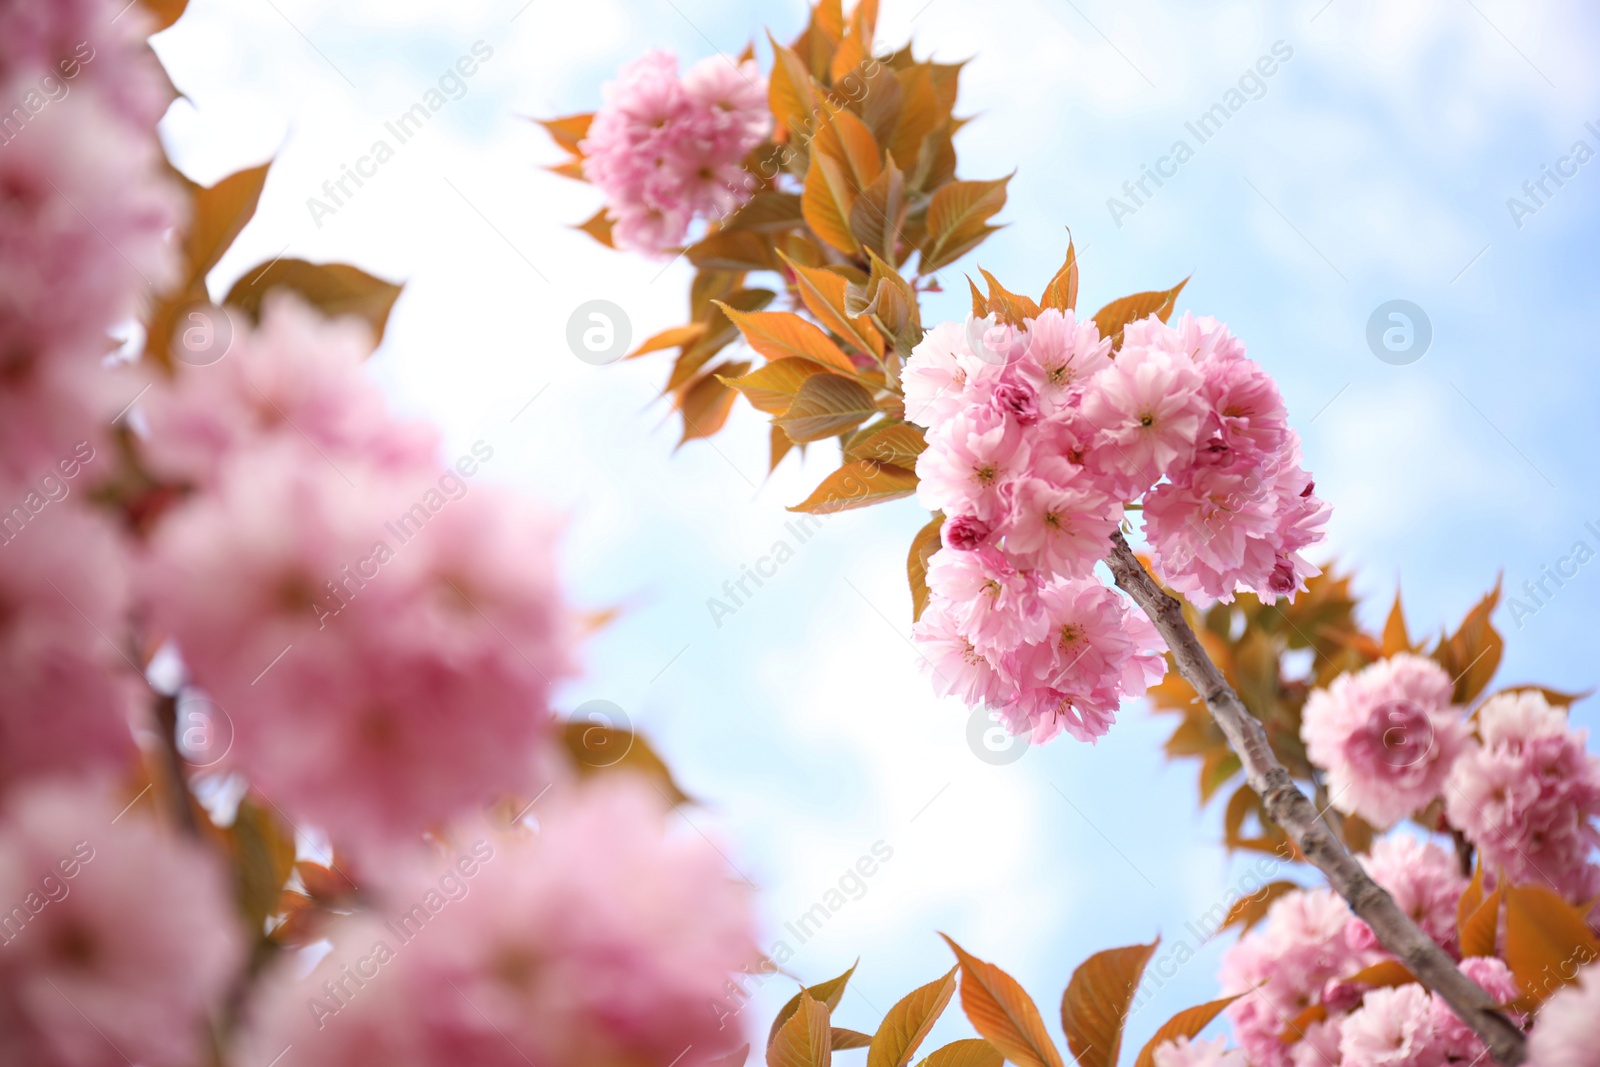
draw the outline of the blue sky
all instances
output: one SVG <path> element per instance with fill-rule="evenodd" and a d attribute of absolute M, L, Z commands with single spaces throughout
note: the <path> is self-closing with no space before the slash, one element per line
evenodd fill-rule
<path fill-rule="evenodd" d="M 963 709 L 932 698 L 909 649 L 904 549 L 925 517 L 911 501 L 829 519 L 745 608 L 716 626 L 704 602 L 786 534 L 786 512 L 831 466 L 822 451 L 765 479 L 765 424 L 745 408 L 715 442 L 682 449 L 656 391 L 665 367 L 650 361 L 591 368 L 566 349 L 567 316 L 591 298 L 619 303 L 639 337 L 682 320 L 689 270 L 613 254 L 567 228 L 596 209 L 594 191 L 540 171 L 560 156 L 527 118 L 591 109 L 614 68 L 649 46 L 673 47 L 686 62 L 803 26 L 803 4 L 725 0 L 467 0 L 449 5 L 348 0 L 195 0 L 189 17 L 157 43 L 185 100 L 164 127 L 177 162 L 203 182 L 276 155 L 260 214 L 211 279 L 218 294 L 251 265 L 282 254 L 348 261 L 408 284 L 374 368 L 400 407 L 438 419 L 456 452 L 482 437 L 498 449 L 484 475 L 523 487 L 567 516 L 566 563 L 575 599 L 629 610 L 587 649 L 588 671 L 565 701 L 612 700 L 652 737 L 706 808 L 690 814 L 697 828 L 724 835 L 738 870 L 762 886 L 769 945 L 880 841 L 894 853 L 789 964 L 810 981 L 863 961 L 839 1021 L 869 1030 L 895 998 L 951 965 L 937 929 L 1014 971 L 1051 1017 L 1072 967 L 1093 950 L 1165 935 L 1170 945 L 1249 871 L 1221 856 L 1216 813 L 1196 813 L 1192 769 L 1159 758 L 1166 723 L 1135 704 L 1097 747 L 1061 740 L 998 768 L 973 757 Z M 1160 3 L 1156 0 L 884 0 L 881 40 L 969 63 L 959 112 L 977 116 L 958 139 L 964 177 L 1015 176 L 1002 231 L 959 267 L 985 266 L 1016 290 L 1037 291 L 1060 262 L 1069 225 L 1082 252 L 1084 305 L 1193 276 L 1179 306 L 1225 319 L 1281 383 L 1322 495 L 1335 505 L 1328 553 L 1355 570 L 1375 621 L 1400 581 L 1417 630 L 1453 623 L 1503 570 L 1513 592 L 1600 529 L 1595 327 L 1600 160 L 1589 161 L 1519 221 L 1506 202 L 1583 142 L 1600 151 L 1598 17 L 1576 4 L 1467 0 Z M 1581 689 L 1597 684 L 1598 560 L 1517 625 L 1501 610 L 1509 647 L 1501 678 Z M 479 40 L 494 49 L 466 89 L 337 214 L 314 220 L 306 202 Z M 1373 310 L 1397 298 L 1423 307 L 1434 335 L 1425 356 L 1406 366 L 1380 362 L 1365 341 Z M 1154 988 L 1129 1030 L 1140 1043 L 1168 1014 L 1212 995 L 1218 943 Z M 1215 136 L 1200 145 L 1187 128 L 1278 42 L 1293 53 Z M 1107 202 L 1184 138 L 1195 153 L 1133 213 L 1116 219 Z M 761 1032 L 793 985 L 774 980 L 744 1015 Z M 959 268 L 924 317 L 961 314 Z"/>

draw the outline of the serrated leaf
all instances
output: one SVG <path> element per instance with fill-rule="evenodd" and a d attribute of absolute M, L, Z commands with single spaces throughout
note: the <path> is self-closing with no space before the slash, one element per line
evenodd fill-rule
<path fill-rule="evenodd" d="M 890 1010 L 871 1039 L 866 1067 L 905 1067 L 945 1009 L 955 992 L 957 968 L 953 968 L 941 978 L 918 988 L 897 1002 Z"/>
<path fill-rule="evenodd" d="M 949 110 L 941 107 L 939 95 L 934 85 L 931 72 L 925 64 L 920 64 L 895 73 L 899 86 L 899 111 L 895 130 L 886 145 L 901 170 L 914 175 L 925 140 L 948 121 Z M 927 189 L 923 184 L 913 182 L 914 188 Z"/>
<path fill-rule="evenodd" d="M 774 62 L 768 85 L 769 107 L 774 117 L 789 134 L 789 140 L 797 147 L 803 147 L 810 136 L 809 122 L 817 105 L 809 68 L 792 50 L 778 43 L 769 32 L 768 36 L 774 53 Z"/>
<path fill-rule="evenodd" d="M 1102 339 L 1111 338 L 1113 353 L 1120 349 L 1126 325 L 1154 314 L 1162 321 L 1166 321 L 1174 309 L 1176 300 L 1187 282 L 1187 278 L 1169 290 L 1137 293 L 1113 301 L 1101 308 L 1093 317 Z"/>
<path fill-rule="evenodd" d="M 675 363 L 666 389 L 675 391 L 688 382 L 723 348 L 739 336 L 738 328 L 727 318 L 718 302 L 708 295 L 702 305 L 691 296 L 691 305 L 697 320 L 706 326 L 703 335 L 686 346 Z M 754 312 L 766 306 L 776 294 L 764 289 L 723 289 L 718 290 L 724 304 L 742 312 Z M 743 275 L 711 271 L 696 273 L 697 281 L 706 277 L 736 279 Z"/>
<path fill-rule="evenodd" d="M 1497 670 L 1503 654 L 1504 640 L 1491 622 L 1491 616 L 1501 597 L 1502 580 L 1498 578 L 1495 587 L 1468 613 L 1455 633 L 1445 638 L 1432 655 L 1455 682 L 1454 703 L 1467 705 L 1487 687 Z"/>
<path fill-rule="evenodd" d="M 390 313 L 403 288 L 345 264 L 313 264 L 302 260 L 280 258 L 263 268 L 250 270 L 232 287 L 224 302 L 245 311 L 253 320 L 259 321 L 265 295 L 276 288 L 292 290 L 328 317 L 353 316 L 364 320 L 371 329 L 376 342 L 382 342 Z"/>
<path fill-rule="evenodd" d="M 222 257 L 254 215 L 271 165 L 270 162 L 229 175 L 211 187 L 192 186 L 192 213 L 190 223 L 182 244 L 188 280 L 202 280 Z"/>
<path fill-rule="evenodd" d="M 861 120 L 849 111 L 839 111 L 824 121 L 812 139 L 810 164 L 807 171 L 802 199 L 802 210 L 808 224 L 816 235 L 841 252 L 855 255 L 859 250 L 858 237 L 851 228 L 852 212 L 859 196 L 877 180 L 882 170 L 881 152 L 871 132 Z"/>
<path fill-rule="evenodd" d="M 963 1009 L 974 1028 L 1008 1060 L 1020 1067 L 1063 1067 L 1061 1056 L 1051 1040 L 1036 1006 L 1015 979 L 996 966 L 972 956 L 946 935 L 941 934 L 957 955 L 961 971 L 960 994 Z"/>
<path fill-rule="evenodd" d="M 914 469 L 917 458 L 926 447 L 926 440 L 921 430 L 899 419 L 889 418 L 861 428 L 844 443 L 844 457 L 849 460 L 868 459 L 909 469 Z"/>
<path fill-rule="evenodd" d="M 901 229 L 907 207 L 903 174 L 891 159 L 873 183 L 862 191 L 856 200 L 850 216 L 850 226 L 853 234 L 862 245 L 873 250 L 891 265 L 897 261 L 897 249 L 902 236 Z"/>
<path fill-rule="evenodd" d="M 1600 958 L 1600 942 L 1588 926 L 1583 912 L 1549 889 L 1536 885 L 1504 886 L 1506 906 L 1506 931 L 1503 957 L 1523 993 L 1522 1001 L 1530 1007 L 1540 1004 L 1560 987 L 1574 981 L 1580 966 Z"/>
<path fill-rule="evenodd" d="M 1194 1038 L 1219 1014 L 1240 995 L 1236 995 L 1215 1000 L 1180 1011 L 1161 1026 L 1140 1051 L 1133 1067 L 1153 1067 L 1155 1050 L 1165 1043 L 1180 1038 Z"/>
<path fill-rule="evenodd" d="M 774 471 L 782 460 L 794 447 L 794 443 L 778 424 L 774 424 L 770 426 L 769 437 L 769 474 Z"/>
<path fill-rule="evenodd" d="M 792 357 L 803 358 L 853 376 L 857 373 L 854 363 L 818 328 L 793 313 L 783 312 L 744 313 L 719 301 L 718 305 L 754 350 L 770 360 Z"/>
<path fill-rule="evenodd" d="M 936 1050 L 917 1064 L 917 1067 L 1002 1067 L 1005 1058 L 992 1044 L 982 1039 L 964 1039 L 950 1043 Z"/>
<path fill-rule="evenodd" d="M 941 531 L 945 516 L 939 511 L 914 537 L 908 554 L 907 569 L 913 604 L 913 622 L 918 621 L 928 602 L 930 591 L 927 584 L 927 570 L 932 557 L 942 547 Z"/>
<path fill-rule="evenodd" d="M 724 378 L 724 384 L 739 390 L 754 407 L 768 414 L 781 415 L 787 411 L 806 382 L 812 377 L 827 372 L 819 365 L 809 360 L 790 357 L 771 362 L 738 378 Z"/>
<path fill-rule="evenodd" d="M 805 501 L 786 510 L 816 514 L 826 514 L 868 506 L 908 496 L 915 492 L 918 477 L 911 471 L 863 460 L 847 463 L 827 476 Z"/>
<path fill-rule="evenodd" d="M 1413 651 L 1408 634 L 1400 593 L 1397 589 L 1395 600 L 1384 626 L 1381 645 L 1382 655 L 1386 658 L 1400 653 Z"/>
<path fill-rule="evenodd" d="M 802 1003 L 802 998 L 807 996 L 819 1002 L 830 1012 L 837 1009 L 859 960 L 848 969 L 834 978 L 804 988 L 786 1003 L 775 1018 L 769 1031 L 768 1042 L 774 1041 L 782 1027 L 791 1019 Z"/>
<path fill-rule="evenodd" d="M 884 352 L 883 336 L 865 315 L 849 315 L 846 304 L 846 289 L 848 284 L 844 277 L 827 269 L 802 266 L 780 252 L 783 259 L 795 273 L 796 287 L 805 305 L 825 327 L 860 350 L 881 359 Z"/>
<path fill-rule="evenodd" d="M 835 374 L 823 373 L 806 378 L 786 412 L 776 420 L 794 442 L 803 443 L 835 436 L 853 428 L 877 413 L 877 406 L 871 393 L 853 380 Z"/>
<path fill-rule="evenodd" d="M 829 1009 L 802 989 L 795 1012 L 779 1029 L 767 1049 L 766 1060 L 768 1067 L 829 1067 L 831 1060 L 831 1028 L 829 1020 Z"/>
<path fill-rule="evenodd" d="M 1041 309 L 1031 298 L 1008 291 L 986 270 L 980 268 L 980 272 L 985 278 L 989 286 L 988 301 L 990 309 L 998 315 L 1000 321 L 1020 328 L 1026 320 L 1038 318 Z"/>
<path fill-rule="evenodd" d="M 1389 988 L 1418 982 L 1415 976 L 1400 960 L 1391 959 L 1378 962 L 1360 970 L 1346 979 L 1350 983 L 1368 986 L 1374 988 Z"/>
<path fill-rule="evenodd" d="M 1047 285 L 1040 302 L 1042 308 L 1052 308 L 1063 312 L 1075 309 L 1079 285 L 1079 270 L 1074 246 L 1069 235 L 1069 244 L 1064 264 Z"/>
<path fill-rule="evenodd" d="M 1009 177 L 991 181 L 955 181 L 944 185 L 934 193 L 927 212 L 927 235 L 920 271 L 925 274 L 933 272 L 955 260 L 985 238 L 994 228 L 986 225 L 986 221 L 1004 207 Z"/>
<path fill-rule="evenodd" d="M 1061 1010 L 1063 1028 L 1069 1049 L 1080 1067 L 1116 1067 L 1124 1024 L 1145 967 L 1159 944 L 1158 938 L 1150 944 L 1114 948 L 1094 954 L 1076 969 L 1063 995 Z"/>
<path fill-rule="evenodd" d="M 775 191 L 763 191 L 755 194 L 749 201 L 721 223 L 722 231 L 749 231 L 759 233 L 778 233 L 798 227 L 805 223 L 800 198 L 797 194 Z"/>
<path fill-rule="evenodd" d="M 833 1050 L 847 1050 L 869 1047 L 872 1039 L 870 1035 L 848 1028 L 832 1027 L 831 1046 Z"/>

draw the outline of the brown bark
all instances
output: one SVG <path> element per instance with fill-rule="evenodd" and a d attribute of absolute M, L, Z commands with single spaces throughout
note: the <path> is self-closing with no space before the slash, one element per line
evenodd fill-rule
<path fill-rule="evenodd" d="M 1242 763 L 1250 786 L 1255 790 L 1272 820 L 1287 833 L 1311 863 L 1323 872 L 1329 884 L 1372 929 L 1385 948 L 1398 958 L 1424 986 L 1439 994 L 1483 1040 L 1495 1060 L 1510 1067 L 1526 1060 L 1525 1037 L 1477 984 L 1395 904 L 1389 893 L 1372 880 L 1320 817 L 1277 758 L 1260 723 L 1249 713 L 1206 652 L 1184 617 L 1181 603 L 1165 592 L 1149 574 L 1119 532 L 1114 534 L 1108 563 L 1118 586 L 1142 608 L 1166 641 L 1180 674 L 1195 688 Z"/>

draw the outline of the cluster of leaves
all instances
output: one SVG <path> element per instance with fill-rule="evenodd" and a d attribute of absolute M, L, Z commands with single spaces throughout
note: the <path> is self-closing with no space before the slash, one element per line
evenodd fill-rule
<path fill-rule="evenodd" d="M 915 459 L 925 447 L 924 429 L 906 418 L 899 370 L 924 333 L 920 294 L 939 290 L 934 274 L 971 251 L 999 227 L 989 221 L 1005 206 L 1008 179 L 960 181 L 952 137 L 965 121 L 954 116 L 961 65 L 916 60 L 909 45 L 881 58 L 873 50 L 877 0 L 861 0 L 847 19 L 838 0 L 820 0 L 805 31 L 788 46 L 771 41 L 775 59 L 768 86 L 775 133 L 745 161 L 754 196 L 683 252 L 696 271 L 690 290 L 689 322 L 655 334 L 630 355 L 676 350 L 666 388 L 684 419 L 683 441 L 710 436 L 722 428 L 738 395 L 771 418 L 770 468 L 796 447 L 835 438 L 842 464 L 791 511 L 830 513 L 903 498 L 916 491 Z M 985 270 L 986 293 L 969 280 L 974 316 L 994 315 L 1017 326 L 1046 309 L 1075 310 L 1080 274 L 1070 241 L 1065 261 L 1038 300 L 1008 291 Z M 1114 300 L 1094 315 L 1101 332 L 1119 344 L 1125 324 L 1153 313 L 1169 316 L 1182 285 Z M 582 181 L 583 141 L 593 115 L 581 114 L 541 122 L 571 158 L 551 170 Z M 916 614 L 926 605 L 925 561 L 938 548 L 938 515 L 914 539 L 907 566 Z M 739 335 L 765 363 L 716 359 Z M 579 227 L 610 245 L 610 229 L 604 209 Z M 772 289 L 750 284 L 752 274 L 773 274 Z M 766 310 L 781 296 L 785 310 Z"/>
<path fill-rule="evenodd" d="M 1201 612 L 1186 603 L 1185 613 L 1204 646 L 1250 712 L 1262 723 L 1278 758 L 1294 777 L 1309 783 L 1321 809 L 1329 808 L 1318 770 L 1309 763 L 1301 737 L 1302 709 L 1311 690 L 1328 686 L 1339 676 L 1402 652 L 1430 656 L 1455 680 L 1454 702 L 1470 708 L 1484 700 L 1502 659 L 1505 642 L 1490 618 L 1502 595 L 1499 583 L 1470 609 L 1455 630 L 1413 641 L 1398 592 L 1381 632 L 1364 631 L 1357 618 L 1358 602 L 1350 588 L 1350 577 L 1329 570 L 1309 581 L 1307 590 L 1294 601 L 1264 602 L 1249 593 Z M 1201 804 L 1206 804 L 1242 775 L 1241 763 L 1190 684 L 1174 668 L 1149 694 L 1154 709 L 1180 717 L 1164 748 L 1171 759 L 1196 759 Z M 1225 806 L 1224 831 L 1227 848 L 1291 855 L 1295 846 L 1266 815 L 1258 795 L 1242 781 L 1233 788 Z M 1328 811 L 1330 822 L 1354 852 L 1369 849 L 1375 831 L 1360 818 Z M 1416 821 L 1428 831 L 1445 831 L 1440 804 L 1416 814 Z M 1552 704 L 1568 705 L 1580 696 L 1537 686 Z M 1465 865 L 1471 866 L 1466 842 L 1459 842 Z M 1536 688 L 1519 684 L 1510 690 Z"/>
<path fill-rule="evenodd" d="M 917 1067 L 1000 1067 L 1005 1060 L 1020 1067 L 1063 1067 L 1064 1060 L 1036 1005 L 1016 980 L 995 964 L 976 958 L 946 936 L 958 962 L 950 972 L 906 995 L 893 1006 L 872 1035 L 833 1025 L 832 1020 L 855 968 L 831 980 L 805 988 L 786 1004 L 772 1025 L 766 1055 L 767 1067 L 830 1067 L 832 1051 L 867 1048 L 867 1067 L 906 1067 L 956 993 L 959 985 L 961 1007 L 979 1037 L 949 1042 L 918 1062 Z M 1134 1002 L 1139 979 L 1156 943 L 1098 952 L 1076 970 L 1061 999 L 1061 1021 L 1067 1049 L 1078 1067 L 1118 1067 L 1123 1028 Z M 1133 1067 L 1151 1067 L 1157 1046 L 1176 1037 L 1195 1037 L 1233 998 L 1225 998 L 1187 1009 L 1166 1022 L 1135 1057 Z M 746 1049 L 729 1058 L 734 1063 L 743 1062 Z"/>

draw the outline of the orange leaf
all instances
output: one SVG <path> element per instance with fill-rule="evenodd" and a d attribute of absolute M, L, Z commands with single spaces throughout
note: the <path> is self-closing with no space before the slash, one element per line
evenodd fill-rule
<path fill-rule="evenodd" d="M 741 377 L 723 379 L 725 384 L 739 390 L 754 407 L 768 414 L 781 415 L 787 411 L 808 379 L 816 375 L 827 373 L 821 366 L 808 360 L 790 357 L 773 361 Z"/>
<path fill-rule="evenodd" d="M 905 1067 L 945 1009 L 956 990 L 956 968 L 952 968 L 946 975 L 913 991 L 893 1006 L 872 1038 L 867 1057 L 867 1067 Z"/>
<path fill-rule="evenodd" d="M 824 326 L 865 353 L 881 359 L 884 351 L 883 337 L 866 316 L 850 316 L 846 308 L 845 294 L 848 283 L 844 277 L 827 269 L 801 266 L 779 252 L 780 256 L 796 274 L 796 286 L 805 305 Z"/>
<path fill-rule="evenodd" d="M 1154 314 L 1164 323 L 1171 314 L 1177 298 L 1186 284 L 1188 278 L 1169 290 L 1138 293 L 1112 301 L 1093 316 L 1101 337 L 1111 339 L 1113 352 L 1121 348 L 1124 326 Z"/>
<path fill-rule="evenodd" d="M 1149 944 L 1114 948 L 1094 954 L 1076 969 L 1063 995 L 1061 1007 L 1062 1022 L 1069 1049 L 1080 1067 L 1116 1067 L 1122 1040 L 1124 1024 L 1145 967 L 1159 944 L 1159 938 Z"/>
<path fill-rule="evenodd" d="M 898 419 L 887 419 L 862 428 L 845 442 L 844 453 L 846 460 L 868 459 L 913 470 L 917 458 L 926 447 L 926 440 L 921 430 Z"/>
<path fill-rule="evenodd" d="M 992 1044 L 982 1039 L 964 1039 L 950 1043 L 936 1050 L 920 1062 L 916 1067 L 1003 1067 L 1004 1057 Z"/>
<path fill-rule="evenodd" d="M 817 105 L 810 73 L 805 63 L 790 49 L 778 43 L 768 32 L 769 40 L 774 52 L 774 64 L 769 80 L 769 107 L 774 117 L 787 130 L 787 139 L 798 146 L 809 140 L 811 116 Z M 784 130 L 775 133 L 775 139 L 784 139 Z"/>
<path fill-rule="evenodd" d="M 290 289 L 328 317 L 353 316 L 361 319 L 371 328 L 375 342 L 382 342 L 391 311 L 403 288 L 370 275 L 352 266 L 341 264 L 314 264 L 302 260 L 279 258 L 263 268 L 246 272 L 229 292 L 223 303 L 239 307 L 258 322 L 265 294 L 275 289 Z"/>
<path fill-rule="evenodd" d="M 1014 326 L 1022 326 L 1025 320 L 1038 318 L 1041 308 L 1028 297 L 1012 293 L 1004 288 L 989 272 L 980 268 L 980 272 L 985 278 L 989 285 L 988 301 L 991 309 L 998 313 L 1001 321 Z"/>
<path fill-rule="evenodd" d="M 743 313 L 721 302 L 715 301 L 729 320 L 733 322 L 753 349 L 770 360 L 792 357 L 804 358 L 853 376 L 857 374 L 856 365 L 821 330 L 793 313 L 783 312 Z"/>
<path fill-rule="evenodd" d="M 192 186 L 193 199 L 192 216 L 183 244 L 188 280 L 202 280 L 222 257 L 254 215 L 270 166 L 270 162 L 229 175 L 211 187 Z"/>
<path fill-rule="evenodd" d="M 533 120 L 545 129 L 558 145 L 575 156 L 583 156 L 579 146 L 586 137 L 594 116 L 592 112 L 567 116 L 548 120 L 537 119 Z"/>
<path fill-rule="evenodd" d="M 692 323 L 686 325 L 669 328 L 650 337 L 625 358 L 631 359 L 649 353 L 675 347 L 681 347 L 696 340 L 706 332 L 706 323 Z"/>
<path fill-rule="evenodd" d="M 830 1012 L 836 1010 L 859 960 L 845 972 L 831 979 L 804 988 L 787 1002 L 775 1018 L 769 1032 L 769 1049 L 784 1024 L 788 1022 L 800 1008 L 804 997 L 808 997 L 820 1003 Z"/>
<path fill-rule="evenodd" d="M 1375 988 L 1387 988 L 1416 983 L 1417 979 L 1407 967 L 1398 960 L 1390 959 L 1369 966 L 1349 977 L 1346 981 Z"/>
<path fill-rule="evenodd" d="M 151 26 L 149 32 L 153 34 L 170 27 L 180 18 L 186 9 L 188 0 L 144 0 L 142 5 L 149 14 Z"/>
<path fill-rule="evenodd" d="M 602 208 L 587 220 L 572 227 L 584 232 L 606 247 L 616 249 L 612 235 L 613 222 L 606 209 Z"/>
<path fill-rule="evenodd" d="M 1047 285 L 1040 302 L 1043 308 L 1053 308 L 1064 312 L 1075 309 L 1079 285 L 1079 271 L 1074 246 L 1069 235 L 1069 245 L 1064 264 Z"/>
<path fill-rule="evenodd" d="M 917 478 L 913 471 L 863 460 L 847 463 L 829 475 L 804 502 L 786 509 L 790 511 L 823 514 L 854 509 L 908 496 L 916 490 Z"/>
<path fill-rule="evenodd" d="M 940 187 L 933 195 L 927 213 L 927 237 L 923 252 L 922 273 L 930 273 L 952 262 L 986 238 L 994 229 L 985 222 L 1004 207 L 1009 177 L 992 181 L 954 181 Z"/>
<path fill-rule="evenodd" d="M 871 393 L 853 380 L 836 374 L 822 373 L 811 376 L 804 381 L 789 408 L 776 420 L 796 443 L 805 443 L 839 435 L 875 415 L 878 409 Z"/>
<path fill-rule="evenodd" d="M 768 1046 L 766 1057 L 767 1067 L 829 1067 L 831 1060 L 831 1030 L 828 1008 L 812 998 L 807 991 L 802 990 L 797 1008 L 792 1017 L 784 1023 Z"/>
<path fill-rule="evenodd" d="M 1552 993 L 1575 979 L 1579 967 L 1600 957 L 1600 943 L 1589 928 L 1583 912 L 1543 885 L 1505 886 L 1506 914 L 1505 961 L 1516 979 L 1525 1000 L 1531 1007 L 1540 1004 Z"/>
<path fill-rule="evenodd" d="M 1407 630 L 1400 593 L 1397 588 L 1395 600 L 1384 626 L 1381 647 L 1383 656 L 1387 658 L 1401 652 L 1409 652 L 1413 650 Z"/>
<path fill-rule="evenodd" d="M 1160 1027 L 1141 1050 L 1136 1059 L 1134 1067 L 1153 1067 L 1155 1050 L 1163 1044 L 1181 1037 L 1192 1038 L 1199 1034 L 1217 1015 L 1239 996 L 1235 995 L 1212 1001 L 1180 1011 Z"/>
<path fill-rule="evenodd" d="M 1269 883 L 1250 896 L 1242 897 L 1232 905 L 1216 932 L 1238 925 L 1242 932 L 1249 930 L 1264 918 L 1272 905 L 1278 898 L 1303 888 L 1296 883 L 1280 880 Z"/>
<path fill-rule="evenodd" d="M 737 393 L 723 384 L 719 376 L 736 377 L 743 374 L 751 365 L 746 362 L 725 365 L 697 380 L 682 392 L 678 405 L 684 421 L 684 433 L 679 445 L 698 438 L 707 438 L 719 431 L 726 422 Z"/>
<path fill-rule="evenodd" d="M 933 554 L 942 549 L 941 530 L 945 518 L 942 512 L 934 513 L 933 519 L 915 535 L 908 554 L 907 568 L 913 603 L 913 622 L 917 621 L 926 607 L 930 593 L 927 583 L 927 569 Z"/>
<path fill-rule="evenodd" d="M 995 965 L 973 957 L 946 935 L 941 934 L 950 945 L 960 961 L 961 977 L 960 990 L 962 1006 L 974 1028 L 1008 1060 L 1020 1067 L 1063 1067 L 1061 1056 L 1051 1040 L 1037 1007 L 1015 980 Z"/>

